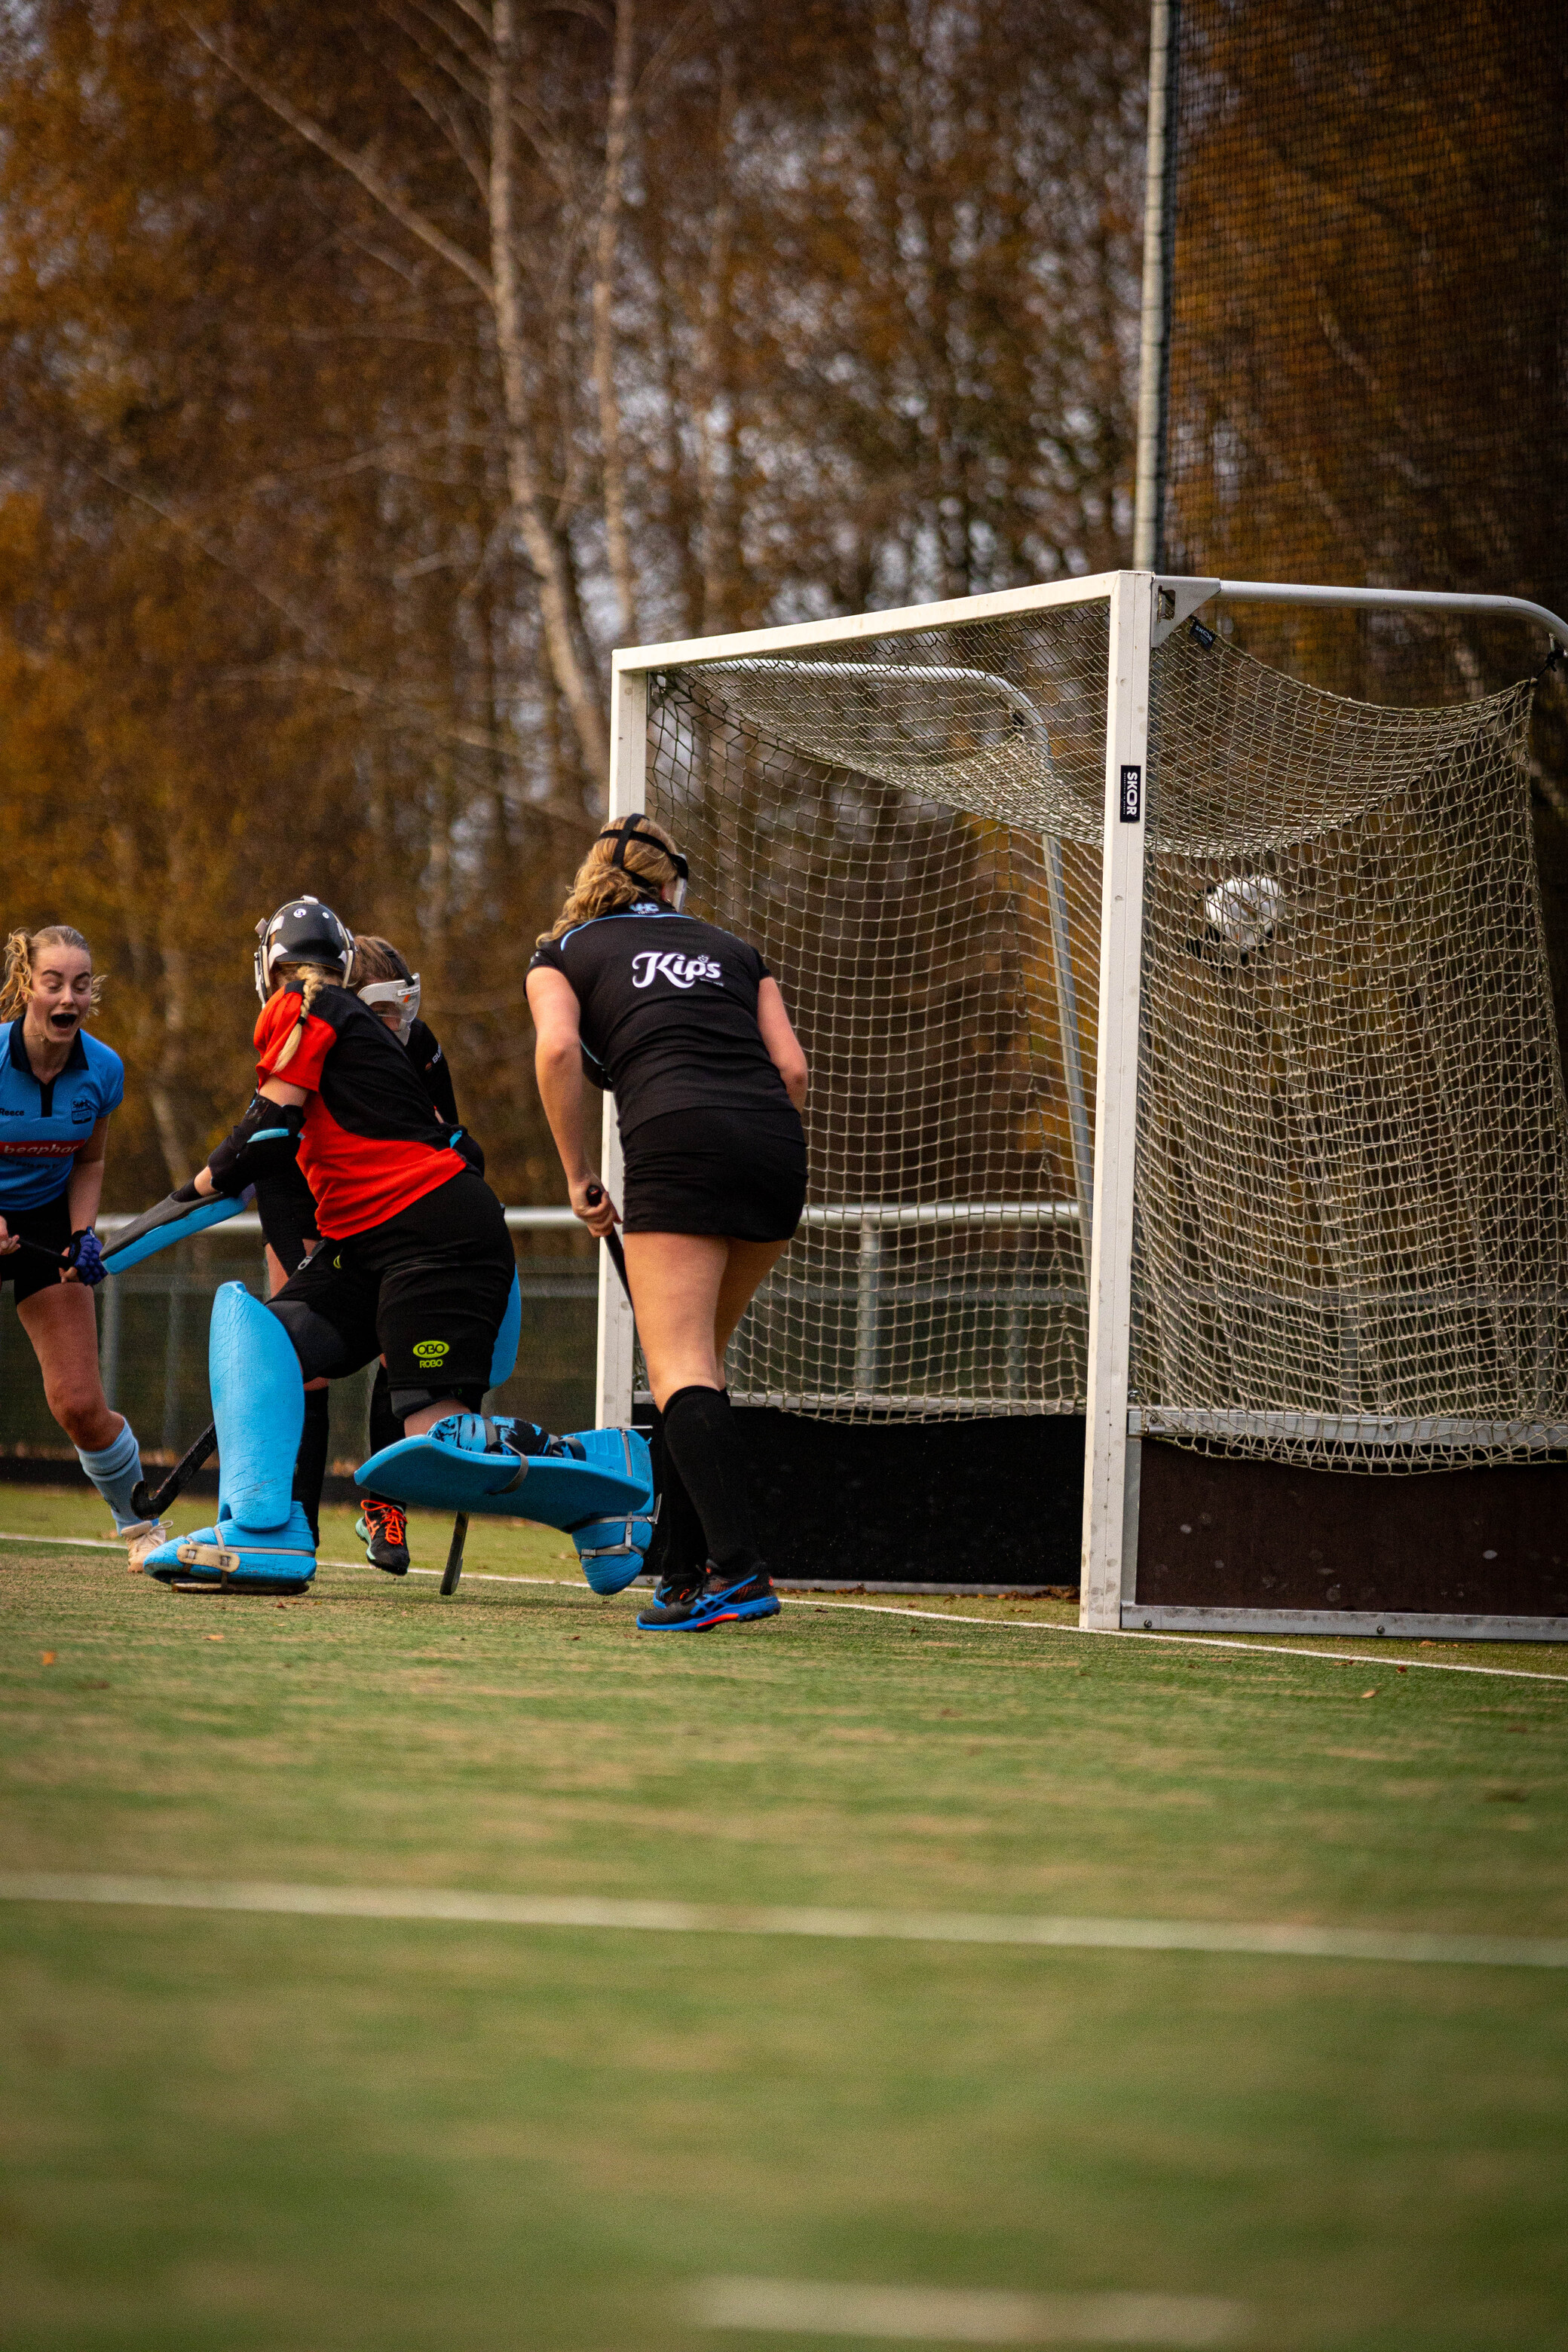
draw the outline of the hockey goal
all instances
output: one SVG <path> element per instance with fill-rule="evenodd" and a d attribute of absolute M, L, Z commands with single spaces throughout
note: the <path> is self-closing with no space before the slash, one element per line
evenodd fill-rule
<path fill-rule="evenodd" d="M 1530 833 L 1526 683 L 1477 703 L 1415 712 L 1346 702 L 1249 660 L 1196 616 L 1221 595 L 1516 611 L 1568 642 L 1563 623 L 1517 601 L 1191 582 L 1130 572 L 949 604 L 617 654 L 610 813 L 644 806 L 676 831 L 692 861 L 692 909 L 755 940 L 781 981 L 812 1064 L 810 1199 L 803 1225 L 731 1348 L 735 1402 L 852 1424 L 1082 1415 L 1086 1423 L 1081 1603 L 1088 1624 L 1140 1623 L 1136 1550 L 1141 1446 L 1362 1477 L 1547 1462 L 1568 1444 L 1568 1125 Z M 601 1291 L 600 1418 L 628 1418 L 637 1379 L 630 1317 L 608 1281 Z M 605 1169 L 619 1176 L 613 1112 L 606 1108 Z"/>

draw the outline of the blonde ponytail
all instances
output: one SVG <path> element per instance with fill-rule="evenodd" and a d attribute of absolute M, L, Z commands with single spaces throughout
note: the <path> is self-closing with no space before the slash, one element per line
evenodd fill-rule
<path fill-rule="evenodd" d="M 4 977 L 0 983 L 0 1022 L 12 1021 L 25 1013 L 31 997 L 37 948 L 50 942 L 81 950 L 91 959 L 91 950 L 85 937 L 71 927 L 51 923 L 29 934 L 24 928 L 12 931 L 5 940 L 4 952 Z M 96 1010 L 100 1001 L 104 982 L 102 976 L 93 973 L 89 1009 Z"/>
<path fill-rule="evenodd" d="M 677 845 L 665 829 L 644 817 L 637 835 L 619 836 L 623 863 L 614 865 L 618 838 L 603 836 L 595 840 L 576 872 L 571 890 L 552 929 L 538 935 L 536 945 L 543 946 L 581 924 L 657 896 L 658 887 L 679 878 L 674 858 Z"/>
<path fill-rule="evenodd" d="M 279 1077 L 296 1054 L 313 1004 L 324 988 L 342 986 L 342 975 L 336 969 L 310 963 L 299 962 L 275 965 L 275 971 L 282 975 L 277 993 L 287 988 L 291 981 L 298 980 L 303 982 L 297 1023 L 281 1052 L 272 1066 L 270 1076 Z"/>

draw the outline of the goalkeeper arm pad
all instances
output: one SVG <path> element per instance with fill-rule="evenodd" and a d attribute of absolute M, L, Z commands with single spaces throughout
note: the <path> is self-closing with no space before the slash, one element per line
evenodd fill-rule
<path fill-rule="evenodd" d="M 243 1118 L 210 1155 L 207 1165 L 216 1191 L 232 1197 L 295 1157 L 305 1118 L 301 1105 L 280 1105 L 257 1095 Z"/>

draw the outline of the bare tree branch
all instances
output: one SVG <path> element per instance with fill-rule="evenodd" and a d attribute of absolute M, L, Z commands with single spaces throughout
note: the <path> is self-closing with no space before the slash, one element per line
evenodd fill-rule
<path fill-rule="evenodd" d="M 703 627 L 710 631 L 729 624 L 732 490 L 722 467 L 720 404 L 724 393 L 730 325 L 731 274 L 735 219 L 730 143 L 735 103 L 736 63 L 733 46 L 727 42 L 721 52 L 716 142 L 717 193 L 710 233 L 709 261 L 702 289 L 699 364 L 699 483 L 703 580 Z"/>
<path fill-rule="evenodd" d="M 594 366 L 601 438 L 607 557 L 619 604 L 623 640 L 635 643 L 639 632 L 626 509 L 625 450 L 616 376 L 614 310 L 618 236 L 631 103 L 636 40 L 636 0 L 618 0 L 616 15 L 614 54 L 606 126 L 604 186 L 599 215 L 592 299 Z"/>
<path fill-rule="evenodd" d="M 276 611 L 312 646 L 321 650 L 328 642 L 317 623 L 289 599 L 255 578 L 167 503 L 91 460 L 86 460 L 89 471 L 121 496 L 152 510 L 170 528 L 191 543 L 208 562 L 239 578 L 259 600 Z"/>
<path fill-rule="evenodd" d="M 241 62 L 227 45 L 214 38 L 198 21 L 180 12 L 193 37 L 262 104 L 352 176 L 388 215 L 460 272 L 492 301 L 495 294 L 490 275 L 479 261 L 423 215 L 406 204 L 363 155 L 358 155 Z"/>
<path fill-rule="evenodd" d="M 597 779 L 607 768 L 608 741 L 597 688 L 584 669 L 573 621 L 573 599 L 559 541 L 545 521 L 529 424 L 521 297 L 516 251 L 512 94 L 515 57 L 515 0 L 495 0 L 490 103 L 491 188 L 489 207 L 497 339 L 508 433 L 508 478 L 526 551 L 539 579 L 542 620 L 551 667 L 591 777 Z"/>

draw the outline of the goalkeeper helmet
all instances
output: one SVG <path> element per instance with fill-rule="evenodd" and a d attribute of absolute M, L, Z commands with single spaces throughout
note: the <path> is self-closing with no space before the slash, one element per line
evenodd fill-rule
<path fill-rule="evenodd" d="M 354 952 L 353 937 L 331 908 L 311 895 L 289 900 L 271 916 L 255 926 L 259 944 L 254 956 L 257 993 L 265 1005 L 275 989 L 277 967 L 285 962 L 305 962 L 336 968 L 342 983 L 347 981 Z"/>

